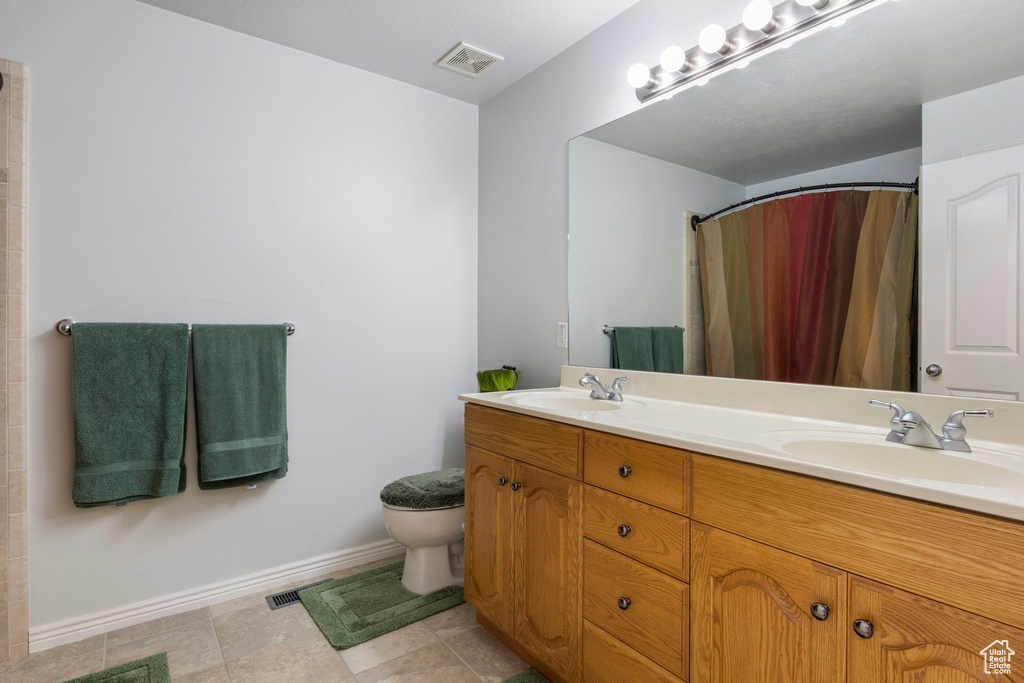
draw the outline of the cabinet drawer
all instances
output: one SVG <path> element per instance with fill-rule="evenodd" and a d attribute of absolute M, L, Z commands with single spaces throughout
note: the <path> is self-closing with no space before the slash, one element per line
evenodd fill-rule
<path fill-rule="evenodd" d="M 621 683 L 631 681 L 650 683 L 682 683 L 683 679 L 672 674 L 646 657 L 605 632 L 590 622 L 584 621 L 584 680 L 588 683 Z"/>
<path fill-rule="evenodd" d="M 556 472 L 579 479 L 580 450 L 583 430 L 577 427 L 468 403 L 465 412 L 465 441 L 469 444 Z"/>
<path fill-rule="evenodd" d="M 587 431 L 585 437 L 584 458 L 584 478 L 586 482 L 647 503 L 679 513 L 689 514 L 689 479 L 690 455 L 685 451 L 594 431 Z"/>
<path fill-rule="evenodd" d="M 688 578 L 689 519 L 676 514 L 588 485 L 585 490 L 584 523 L 584 532 L 586 536 L 604 545 L 684 580 Z"/>
<path fill-rule="evenodd" d="M 713 526 L 922 596 L 1024 629 L 1024 602 L 1021 598 L 1021 568 L 1024 564 L 1024 524 L 806 477 L 706 456 L 693 457 L 693 520 Z"/>
<path fill-rule="evenodd" d="M 688 665 L 688 625 L 689 591 L 687 584 L 589 540 L 584 541 L 584 617 L 626 644 L 677 675 L 685 676 Z M 625 609 L 620 609 L 619 598 L 625 598 L 629 601 Z"/>

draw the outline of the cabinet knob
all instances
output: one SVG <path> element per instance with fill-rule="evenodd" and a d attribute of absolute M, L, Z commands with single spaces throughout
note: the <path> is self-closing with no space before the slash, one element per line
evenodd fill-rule
<path fill-rule="evenodd" d="M 830 608 L 825 603 L 816 602 L 811 605 L 810 612 L 814 618 L 820 621 L 824 621 L 828 619 L 830 614 Z"/>
<path fill-rule="evenodd" d="M 498 478 L 498 482 L 499 486 L 504 486 L 509 483 L 509 479 L 506 476 L 502 476 Z"/>
<path fill-rule="evenodd" d="M 631 527 L 624 524 L 620 524 L 617 528 L 618 535 L 624 538 L 629 535 L 631 531 Z"/>
<path fill-rule="evenodd" d="M 873 624 L 869 620 L 860 619 L 853 621 L 853 630 L 860 638 L 868 639 L 872 637 L 874 632 Z"/>
<path fill-rule="evenodd" d="M 623 465 L 618 468 L 618 472 L 620 477 L 625 478 L 631 474 L 632 470 L 630 466 Z"/>
<path fill-rule="evenodd" d="M 631 600 L 627 597 L 620 597 L 617 602 L 620 609 L 624 610 L 628 609 L 631 604 Z"/>
<path fill-rule="evenodd" d="M 513 491 L 517 491 L 521 489 L 521 483 L 514 480 L 511 484 L 511 488 Z"/>

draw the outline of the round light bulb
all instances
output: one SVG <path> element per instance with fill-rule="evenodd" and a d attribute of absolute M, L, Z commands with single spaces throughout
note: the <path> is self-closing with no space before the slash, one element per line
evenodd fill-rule
<path fill-rule="evenodd" d="M 711 54 L 717 53 L 724 54 L 728 51 L 727 34 L 725 28 L 715 23 L 704 28 L 701 32 L 699 38 L 699 46 L 705 52 Z"/>
<path fill-rule="evenodd" d="M 752 31 L 759 31 L 765 33 L 770 33 L 775 27 L 776 21 L 774 15 L 774 8 L 769 0 L 752 0 L 745 8 L 743 14 L 743 23 L 746 28 Z"/>
<path fill-rule="evenodd" d="M 641 88 L 647 85 L 651 79 L 651 70 L 644 64 L 638 63 L 631 66 L 627 72 L 627 80 L 630 85 L 635 88 Z"/>
<path fill-rule="evenodd" d="M 685 71 L 687 64 L 687 60 L 685 50 L 678 46 L 670 46 L 663 51 L 660 60 L 660 64 L 663 70 L 667 72 L 676 72 Z"/>
<path fill-rule="evenodd" d="M 820 9 L 826 6 L 829 2 L 829 0 L 796 0 L 799 5 L 806 7 L 812 7 L 816 9 Z"/>

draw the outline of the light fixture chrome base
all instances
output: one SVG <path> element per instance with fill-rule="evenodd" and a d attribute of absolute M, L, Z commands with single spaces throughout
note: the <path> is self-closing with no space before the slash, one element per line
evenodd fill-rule
<path fill-rule="evenodd" d="M 771 33 L 766 34 L 759 30 L 750 30 L 741 23 L 727 31 L 726 44 L 731 47 L 725 54 L 709 54 L 697 47 L 686 51 L 686 63 L 691 67 L 684 72 L 668 72 L 657 65 L 651 69 L 651 77 L 647 85 L 636 89 L 637 99 L 643 103 L 666 94 L 696 80 L 706 78 L 715 72 L 760 51 L 789 39 L 797 35 L 871 3 L 876 0 L 834 0 L 805 7 L 794 0 L 786 0 L 775 7 L 775 25 Z"/>

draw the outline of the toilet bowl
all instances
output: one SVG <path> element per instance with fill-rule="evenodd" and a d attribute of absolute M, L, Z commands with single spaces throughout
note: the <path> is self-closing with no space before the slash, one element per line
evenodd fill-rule
<path fill-rule="evenodd" d="M 425 509 L 393 506 L 383 503 L 383 521 L 390 536 L 396 541 L 407 547 L 402 583 L 411 592 L 422 595 L 451 585 L 462 585 L 464 576 L 464 543 L 463 538 L 464 504 L 448 507 Z"/>

